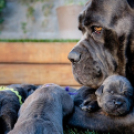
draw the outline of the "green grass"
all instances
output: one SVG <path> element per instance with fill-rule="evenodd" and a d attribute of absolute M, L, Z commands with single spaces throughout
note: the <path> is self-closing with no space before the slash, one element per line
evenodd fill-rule
<path fill-rule="evenodd" d="M 92 132 L 88 130 L 84 130 L 86 131 L 74 128 L 69 128 L 71 127 L 67 126 L 64 128 L 64 134 L 99 134 L 99 133 L 92 131 Z M 107 134 L 111 134 L 109 133 L 107 133 Z M 105 134 L 106 134 L 106 133 L 105 133 Z"/>
<path fill-rule="evenodd" d="M 86 131 L 82 130 L 84 131 L 74 128 L 71 128 L 67 126 L 64 128 L 64 134 L 99 134 L 93 131 L 94 132 L 92 132 L 88 130 L 84 130 Z"/>
<path fill-rule="evenodd" d="M 64 130 L 64 134 L 99 134 L 94 132 L 95 131 L 91 132 L 89 130 L 85 131 L 80 131 L 76 129 L 69 129 L 65 131 Z"/>
<path fill-rule="evenodd" d="M 72 40 L 68 39 L 64 40 L 60 39 L 50 39 L 52 40 L 47 39 L 43 40 L 44 39 L 39 40 L 35 39 L 0 39 L 0 42 L 77 42 L 80 40 Z"/>

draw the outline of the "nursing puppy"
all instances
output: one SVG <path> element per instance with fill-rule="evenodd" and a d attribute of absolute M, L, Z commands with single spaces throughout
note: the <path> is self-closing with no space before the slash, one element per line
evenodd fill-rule
<path fill-rule="evenodd" d="M 20 116 L 14 128 L 9 134 L 63 134 L 63 130 L 62 123 L 63 117 L 67 116 L 68 114 L 72 113 L 73 109 L 73 101 L 69 95 L 65 90 L 65 89 L 60 87 L 60 86 L 53 84 L 54 85 L 49 85 L 43 86 L 39 89 L 37 90 L 29 97 L 28 98 L 22 106 L 20 110 Z"/>
<path fill-rule="evenodd" d="M 112 75 L 114 76 L 110 76 L 103 82 L 102 86 L 94 93 L 97 95 L 97 100 L 98 104 L 102 109 L 105 112 L 111 115 L 117 116 L 122 115 L 123 115 L 129 112 L 133 104 L 134 90 L 129 81 L 124 77 L 117 75 Z"/>
<path fill-rule="evenodd" d="M 10 85 L 5 88 L 7 90 L 1 91 L 0 92 L 0 134 L 6 134 L 13 128 L 16 121 L 18 117 L 18 112 L 20 108 L 21 104 L 20 105 L 21 101 L 23 103 L 28 96 L 35 91 L 37 87 L 33 85 L 29 84 L 12 84 L 14 85 Z M 18 92 L 21 97 L 21 100 L 19 100 L 19 98 L 15 93 L 10 90 L 10 89 L 14 89 L 13 90 Z"/>

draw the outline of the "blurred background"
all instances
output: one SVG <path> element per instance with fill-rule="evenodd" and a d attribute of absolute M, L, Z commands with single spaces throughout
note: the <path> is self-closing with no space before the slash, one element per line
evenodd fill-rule
<path fill-rule="evenodd" d="M 80 86 L 75 80 L 73 76 L 71 64 L 67 58 L 68 54 L 71 50 L 76 44 L 81 37 L 81 33 L 78 29 L 78 15 L 82 10 L 87 0 L 0 0 L 0 85 L 6 85 L 16 83 L 30 83 L 38 85 L 48 83 L 54 83 L 58 84 L 62 86 L 71 86 L 76 88 Z"/>
<path fill-rule="evenodd" d="M 23 39 L 27 38 L 34 39 L 62 39 L 60 38 L 69 39 L 79 39 L 81 35 L 81 34 L 77 29 L 77 18 L 79 13 L 82 9 L 87 0 L 0 0 L 0 5 L 1 11 L 0 9 L 1 15 L 1 22 L 3 22 L 0 26 L 0 32 L 1 30 L 0 38 L 3 39 Z"/>

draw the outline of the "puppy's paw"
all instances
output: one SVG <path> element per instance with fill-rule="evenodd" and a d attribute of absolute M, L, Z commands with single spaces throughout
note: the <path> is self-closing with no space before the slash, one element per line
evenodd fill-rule
<path fill-rule="evenodd" d="M 98 105 L 96 101 L 93 101 L 85 100 L 80 106 L 81 109 L 86 112 L 93 112 L 97 110 L 98 109 Z"/>
<path fill-rule="evenodd" d="M 89 112 L 93 111 L 92 110 L 91 106 L 90 101 L 86 100 L 80 105 L 80 108 L 84 111 Z"/>
<path fill-rule="evenodd" d="M 80 106 L 83 111 L 87 112 L 91 112 L 91 108 L 90 108 L 87 106 L 81 106 L 83 105 Z"/>

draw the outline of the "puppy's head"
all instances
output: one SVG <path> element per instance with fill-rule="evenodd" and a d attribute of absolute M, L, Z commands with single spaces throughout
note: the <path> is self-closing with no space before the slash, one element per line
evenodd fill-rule
<path fill-rule="evenodd" d="M 14 84 L 10 85 L 7 87 L 12 88 L 18 91 L 19 93 L 19 95 L 21 95 L 23 103 L 24 101 L 24 100 L 36 90 L 39 86 L 36 86 L 32 84 Z"/>
<path fill-rule="evenodd" d="M 58 108 L 59 109 L 62 110 L 60 111 L 59 112 L 59 116 L 60 114 L 60 112 L 62 112 L 63 117 L 64 117 L 72 113 L 74 105 L 73 99 L 71 97 L 68 93 L 69 92 L 66 92 L 64 88 L 56 84 L 50 83 L 51 84 L 44 85 L 39 88 L 38 91 L 37 90 L 34 94 L 33 92 L 33 96 L 39 92 L 45 95 L 43 95 L 43 100 L 47 101 L 45 103 L 45 107 L 48 107 L 49 110 L 51 110 L 51 108 L 54 109 L 51 107 L 54 107 L 56 112 Z"/>
<path fill-rule="evenodd" d="M 27 96 L 31 95 L 36 89 L 40 87 L 41 86 L 37 86 L 30 84 L 21 84 L 20 87 L 25 91 Z"/>
<path fill-rule="evenodd" d="M 102 86 L 98 89 L 97 90 L 95 93 L 97 96 L 97 100 L 98 104 L 103 110 L 105 112 L 111 115 L 123 115 L 130 111 L 131 105 L 132 107 L 133 100 L 133 96 L 134 92 L 132 87 L 130 83 L 125 77 L 113 75 L 113 76 L 108 77 L 104 82 Z"/>

